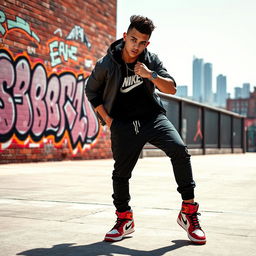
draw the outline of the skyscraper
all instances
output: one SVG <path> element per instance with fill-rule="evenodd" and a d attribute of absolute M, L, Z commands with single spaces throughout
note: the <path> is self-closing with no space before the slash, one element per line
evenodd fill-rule
<path fill-rule="evenodd" d="M 212 64 L 210 63 L 205 63 L 204 66 L 204 92 L 203 101 L 208 104 L 212 104 L 213 102 L 212 85 Z"/>
<path fill-rule="evenodd" d="M 240 87 L 236 87 L 234 88 L 235 94 L 235 99 L 241 98 L 242 96 L 242 88 Z"/>
<path fill-rule="evenodd" d="M 177 96 L 185 98 L 189 97 L 188 96 L 188 86 L 184 85 L 180 85 L 176 87 L 178 88 L 177 89 L 176 96 Z"/>
<path fill-rule="evenodd" d="M 225 108 L 226 107 L 227 91 L 227 81 L 226 76 L 224 76 L 221 74 L 217 76 L 217 93 L 216 91 L 217 106 Z"/>
<path fill-rule="evenodd" d="M 203 59 L 199 59 L 195 57 L 194 56 L 193 63 L 193 100 L 200 102 L 203 102 L 204 88 L 204 84 L 203 86 L 204 81 L 203 80 L 204 76 L 203 67 Z"/>
<path fill-rule="evenodd" d="M 250 83 L 243 83 L 242 92 L 242 98 L 249 98 L 250 96 Z"/>

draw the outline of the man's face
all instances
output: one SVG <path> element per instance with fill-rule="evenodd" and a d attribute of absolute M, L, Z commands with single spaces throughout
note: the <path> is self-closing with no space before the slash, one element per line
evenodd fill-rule
<path fill-rule="evenodd" d="M 150 36 L 146 34 L 141 33 L 137 30 L 134 28 L 133 28 L 127 32 L 123 34 L 123 38 L 125 42 L 124 51 L 124 56 L 125 60 L 130 62 L 135 61 L 138 57 L 148 45 L 149 44 L 149 40 L 148 42 Z"/>

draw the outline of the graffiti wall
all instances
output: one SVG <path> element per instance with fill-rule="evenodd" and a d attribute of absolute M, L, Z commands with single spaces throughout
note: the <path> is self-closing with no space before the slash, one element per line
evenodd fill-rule
<path fill-rule="evenodd" d="M 86 81 L 97 59 L 104 54 L 109 44 L 115 40 L 116 1 L 104 1 L 100 0 L 80 1 L 65 3 L 61 1 L 51 1 L 15 1 L 15 5 L 8 1 L 4 1 L 0 6 L 0 163 L 12 162 L 58 160 L 69 159 L 84 159 L 107 158 L 111 157 L 109 131 L 100 127 L 98 120 L 85 94 Z M 108 20 L 108 27 L 106 27 L 106 20 Z M 99 5 L 101 9 L 96 8 Z"/>

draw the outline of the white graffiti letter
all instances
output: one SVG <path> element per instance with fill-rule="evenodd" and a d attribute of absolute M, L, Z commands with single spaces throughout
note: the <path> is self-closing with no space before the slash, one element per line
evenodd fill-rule
<path fill-rule="evenodd" d="M 50 52 L 51 62 L 51 66 L 53 67 L 57 65 L 61 64 L 61 58 L 58 56 L 60 56 L 58 50 L 58 45 L 59 47 L 58 41 L 53 41 L 53 42 L 49 44 Z M 57 50 L 54 50 L 54 48 L 57 48 Z"/>

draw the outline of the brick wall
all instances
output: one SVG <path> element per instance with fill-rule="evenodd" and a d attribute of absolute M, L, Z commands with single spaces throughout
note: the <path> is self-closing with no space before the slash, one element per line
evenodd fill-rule
<path fill-rule="evenodd" d="M 69 159 L 86 159 L 111 158 L 111 153 L 108 129 L 100 126 L 96 116 L 89 103 L 84 92 L 86 84 L 86 79 L 90 73 L 97 59 L 104 55 L 110 43 L 115 40 L 116 32 L 116 0 L 71 0 L 67 1 L 53 0 L 27 0 L 21 1 L 5 0 L 0 3 L 0 163 L 60 160 Z"/>

